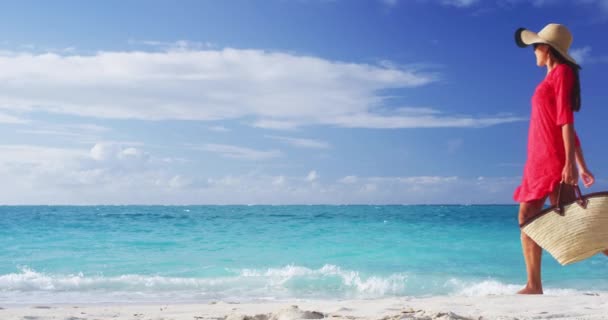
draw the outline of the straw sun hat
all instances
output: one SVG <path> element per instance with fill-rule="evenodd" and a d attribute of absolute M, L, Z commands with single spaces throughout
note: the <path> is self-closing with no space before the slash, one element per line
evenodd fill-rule
<path fill-rule="evenodd" d="M 552 47 L 560 53 L 564 58 L 577 65 L 577 61 L 568 54 L 568 50 L 572 42 L 573 38 L 569 30 L 564 26 L 560 24 L 550 23 L 537 33 L 523 28 L 517 29 L 515 33 L 515 40 L 518 46 L 523 48 L 535 44 L 546 44 Z"/>

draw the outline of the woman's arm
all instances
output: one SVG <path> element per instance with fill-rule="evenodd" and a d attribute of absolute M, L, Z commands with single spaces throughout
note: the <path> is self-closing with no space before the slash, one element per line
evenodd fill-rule
<path fill-rule="evenodd" d="M 562 126 L 562 137 L 563 137 L 565 153 L 566 153 L 565 165 L 562 172 L 562 182 L 573 185 L 577 184 L 578 180 L 578 171 L 576 167 L 576 157 L 575 136 L 574 127 L 572 123 L 567 123 Z"/>
<path fill-rule="evenodd" d="M 556 125 L 561 127 L 565 153 L 566 153 L 565 165 L 562 171 L 562 182 L 574 185 L 578 184 L 579 174 L 575 164 L 579 164 L 580 170 L 585 186 L 590 186 L 594 181 L 593 175 L 588 170 L 585 163 L 580 143 L 574 129 L 574 119 L 572 107 L 572 93 L 575 77 L 573 70 L 567 67 L 556 69 L 555 87 L 556 101 Z"/>
<path fill-rule="evenodd" d="M 593 184 L 595 180 L 593 175 L 587 167 L 584 157 L 582 148 L 579 140 L 576 138 L 575 151 L 575 156 L 579 171 L 585 187 L 589 187 Z"/>
<path fill-rule="evenodd" d="M 579 170 L 586 168 L 586 164 L 581 146 L 579 145 L 578 144 L 575 148 L 575 154 L 576 162 L 578 166 Z"/>

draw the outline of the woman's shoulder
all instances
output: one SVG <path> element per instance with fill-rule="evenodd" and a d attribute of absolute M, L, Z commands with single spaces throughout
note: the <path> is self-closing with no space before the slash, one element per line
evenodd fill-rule
<path fill-rule="evenodd" d="M 551 71 L 551 80 L 555 81 L 559 81 L 565 78 L 569 79 L 573 77 L 574 73 L 571 67 L 567 64 L 565 62 L 554 67 L 554 70 Z"/>

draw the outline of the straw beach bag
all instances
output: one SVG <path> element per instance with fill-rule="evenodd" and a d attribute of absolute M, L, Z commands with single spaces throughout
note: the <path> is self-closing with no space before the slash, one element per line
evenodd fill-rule
<path fill-rule="evenodd" d="M 521 230 L 531 238 L 540 246 L 547 251 L 562 265 L 566 265 L 586 259 L 608 248 L 608 192 L 591 193 L 583 197 L 579 187 L 575 186 L 577 200 L 567 203 L 561 203 L 561 184 L 558 199 L 558 204 L 542 211 L 537 215 L 529 219 L 520 225 Z"/>

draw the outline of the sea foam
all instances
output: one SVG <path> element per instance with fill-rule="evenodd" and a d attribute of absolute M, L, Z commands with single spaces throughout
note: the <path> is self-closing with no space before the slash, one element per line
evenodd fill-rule
<path fill-rule="evenodd" d="M 64 275 L 39 272 L 27 267 L 21 267 L 20 272 L 0 275 L 0 302 L 16 303 L 65 302 L 140 302 L 169 301 L 178 302 L 220 300 L 233 300 L 248 301 L 264 299 L 280 300 L 297 298 L 318 299 L 365 298 L 380 298 L 400 296 L 427 296 L 442 292 L 448 295 L 467 296 L 510 295 L 521 289 L 521 285 L 503 283 L 496 280 L 483 280 L 477 281 L 452 278 L 442 282 L 438 279 L 412 279 L 412 275 L 397 273 L 385 276 L 373 275 L 366 276 L 357 271 L 344 269 L 339 266 L 328 264 L 316 269 L 295 265 L 289 265 L 276 268 L 231 270 L 235 276 L 207 278 L 187 278 L 132 274 L 115 276 L 87 275 L 81 273 Z M 571 289 L 548 288 L 545 292 L 551 295 L 578 295 L 584 292 Z"/>

